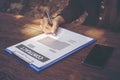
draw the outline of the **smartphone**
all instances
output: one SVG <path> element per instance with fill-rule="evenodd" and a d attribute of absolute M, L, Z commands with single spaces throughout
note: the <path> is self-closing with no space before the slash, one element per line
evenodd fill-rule
<path fill-rule="evenodd" d="M 113 47 L 101 45 L 100 44 L 96 44 L 89 53 L 86 57 L 82 62 L 83 64 L 94 67 L 99 68 L 104 68 L 104 67 L 106 64 L 108 60 L 112 54 L 113 50 Z"/>

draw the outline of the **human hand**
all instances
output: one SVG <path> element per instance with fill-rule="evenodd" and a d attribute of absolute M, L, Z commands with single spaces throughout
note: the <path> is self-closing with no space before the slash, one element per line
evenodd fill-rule
<path fill-rule="evenodd" d="M 64 20 L 61 16 L 57 16 L 56 18 L 52 19 L 52 23 L 51 25 L 48 19 L 49 18 L 44 17 L 41 22 L 41 25 L 43 29 L 43 32 L 48 34 L 51 33 L 55 33 L 57 30 L 60 24 L 61 24 L 65 21 Z"/>

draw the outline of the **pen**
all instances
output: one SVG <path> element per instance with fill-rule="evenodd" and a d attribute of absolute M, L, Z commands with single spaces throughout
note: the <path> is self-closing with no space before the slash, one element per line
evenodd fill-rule
<path fill-rule="evenodd" d="M 47 10 L 45 11 L 47 16 L 50 23 L 50 25 L 54 25 L 53 24 L 52 20 Z"/>
<path fill-rule="evenodd" d="M 47 10 L 45 11 L 49 21 L 50 25 L 53 25 L 52 19 L 51 19 L 50 15 Z M 55 36 L 57 35 L 55 33 L 51 33 Z"/>

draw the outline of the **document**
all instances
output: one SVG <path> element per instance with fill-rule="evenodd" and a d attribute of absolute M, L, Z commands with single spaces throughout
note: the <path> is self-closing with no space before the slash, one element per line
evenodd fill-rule
<path fill-rule="evenodd" d="M 81 49 L 82 49 L 87 46 L 91 44 L 97 40 L 95 39 L 90 37 L 77 33 L 74 32 L 60 27 L 59 28 L 56 34 L 58 35 L 46 34 L 41 34 L 32 38 L 26 40 L 11 46 L 6 48 L 5 51 L 9 54 L 13 55 L 19 58 L 23 61 L 24 61 L 32 68 L 37 71 L 40 71 L 61 60 L 70 55 Z"/>

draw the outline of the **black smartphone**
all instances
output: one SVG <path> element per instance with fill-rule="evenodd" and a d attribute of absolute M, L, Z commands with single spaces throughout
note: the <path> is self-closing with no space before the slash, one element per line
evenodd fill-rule
<path fill-rule="evenodd" d="M 113 50 L 113 47 L 101 45 L 100 44 L 96 44 L 89 53 L 83 61 L 82 63 L 86 65 L 98 68 L 104 68 L 105 65 L 112 54 Z"/>

